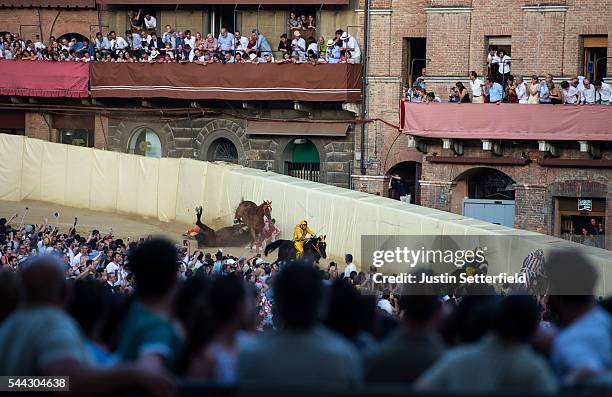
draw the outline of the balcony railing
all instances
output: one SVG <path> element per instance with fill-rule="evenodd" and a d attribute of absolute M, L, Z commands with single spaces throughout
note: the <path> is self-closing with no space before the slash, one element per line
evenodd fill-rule
<path fill-rule="evenodd" d="M 308 162 L 285 162 L 285 167 L 287 175 L 301 179 L 303 179 L 315 182 L 320 182 L 320 163 Z"/>

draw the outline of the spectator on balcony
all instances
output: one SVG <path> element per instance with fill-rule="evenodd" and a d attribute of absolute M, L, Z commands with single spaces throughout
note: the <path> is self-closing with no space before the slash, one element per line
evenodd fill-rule
<path fill-rule="evenodd" d="M 472 92 L 472 103 L 484 103 L 484 95 L 483 90 L 484 84 L 482 80 L 478 76 L 477 72 L 474 71 L 470 71 L 469 76 L 470 83 L 469 81 L 470 88 Z"/>
<path fill-rule="evenodd" d="M 341 37 L 344 32 L 342 29 L 337 29 L 339 30 L 336 30 L 334 39 L 335 45 L 339 48 L 343 47 L 343 42 L 341 38 Z"/>
<path fill-rule="evenodd" d="M 519 104 L 527 104 L 529 98 L 528 89 L 526 85 L 522 76 L 517 76 L 516 79 L 515 89 L 514 91 L 516 95 L 517 100 Z"/>
<path fill-rule="evenodd" d="M 94 42 L 95 44 L 95 49 L 99 51 L 104 50 L 110 50 L 110 45 L 109 40 L 105 37 L 99 32 L 97 32 L 95 36 Z"/>
<path fill-rule="evenodd" d="M 128 43 L 130 49 L 135 50 L 140 50 L 142 46 L 142 41 L 139 34 L 135 33 L 131 33 L 133 32 L 131 30 L 127 30 L 126 33 L 126 40 Z"/>
<path fill-rule="evenodd" d="M 360 63 L 361 59 L 361 54 L 359 46 L 356 39 L 347 32 L 343 32 L 340 38 L 342 41 L 341 51 L 342 49 L 350 51 L 352 59 L 354 59 L 354 63 Z"/>
<path fill-rule="evenodd" d="M 252 29 L 252 37 L 255 37 L 256 41 L 254 49 L 262 56 L 263 56 L 268 53 L 272 54 L 272 48 L 269 43 L 266 37 L 256 29 Z"/>
<path fill-rule="evenodd" d="M 180 43 L 183 47 L 185 44 L 185 36 L 183 31 L 178 31 L 176 36 L 175 39 L 176 44 L 175 49 Z"/>
<path fill-rule="evenodd" d="M 515 79 L 513 75 L 509 75 L 507 82 L 506 80 L 505 95 L 508 103 L 518 103 L 518 98 L 516 94 L 516 83 Z"/>
<path fill-rule="evenodd" d="M 292 63 L 291 55 L 287 52 L 284 52 L 282 56 L 276 63 L 283 64 Z"/>
<path fill-rule="evenodd" d="M 562 81 L 561 84 L 563 103 L 566 104 L 577 104 L 579 100 L 579 92 L 577 88 L 571 85 L 566 81 Z"/>
<path fill-rule="evenodd" d="M 288 41 L 287 35 L 288 34 L 285 33 L 281 34 L 279 43 L 277 49 L 277 51 L 281 53 L 281 57 L 285 53 L 289 52 L 291 51 L 291 47 Z"/>
<path fill-rule="evenodd" d="M 234 34 L 234 51 L 245 51 L 248 45 L 248 38 L 245 37 L 241 35 L 241 31 L 237 30 L 236 30 Z"/>
<path fill-rule="evenodd" d="M 122 37 L 121 36 L 117 36 L 115 31 L 111 31 L 110 33 L 109 31 L 108 37 L 110 41 L 110 47 L 112 51 L 117 52 L 117 51 L 127 49 L 128 45 L 127 41 Z"/>
<path fill-rule="evenodd" d="M 206 40 L 204 41 L 203 48 L 204 51 L 215 52 L 217 51 L 219 47 L 218 42 L 210 32 L 207 36 Z"/>
<path fill-rule="evenodd" d="M 311 14 L 309 14 L 307 18 L 307 29 L 316 29 L 316 21 L 315 17 Z"/>
<path fill-rule="evenodd" d="M 165 47 L 164 46 L 164 45 L 161 38 L 157 36 L 157 32 L 152 32 L 150 38 L 148 42 L 148 49 L 150 50 L 155 49 L 159 50 Z"/>
<path fill-rule="evenodd" d="M 529 94 L 529 98 L 527 102 L 529 104 L 539 104 L 539 94 L 540 90 L 539 85 L 540 85 L 538 77 L 534 74 L 531 78 L 528 94 Z"/>
<path fill-rule="evenodd" d="M 234 35 L 231 33 L 229 33 L 226 27 L 221 27 L 219 36 L 217 40 L 217 45 L 220 51 L 224 52 L 225 51 L 231 51 L 234 47 Z"/>
<path fill-rule="evenodd" d="M 562 104 L 563 100 L 561 92 L 557 86 L 551 81 L 549 83 L 547 80 L 546 84 L 548 85 L 548 95 L 550 99 L 550 103 L 553 104 Z"/>
<path fill-rule="evenodd" d="M 314 37 L 309 37 L 307 41 L 307 53 L 308 55 L 311 51 L 318 59 L 318 55 L 319 55 L 317 43 Z"/>
<path fill-rule="evenodd" d="M 537 85 L 538 89 L 538 93 L 539 101 L 540 104 L 550 104 L 551 102 L 549 90 L 549 84 L 547 83 L 551 82 L 552 84 L 552 75 L 547 75 L 544 81 L 542 81 Z"/>
<path fill-rule="evenodd" d="M 195 48 L 203 49 L 204 41 L 205 41 L 201 33 L 202 32 L 196 32 L 195 39 L 196 37 L 195 44 Z"/>
<path fill-rule="evenodd" d="M 492 331 L 476 343 L 460 346 L 450 351 L 423 374 L 417 382 L 417 390 L 443 391 L 447 393 L 494 393 L 502 390 L 509 393 L 516 392 L 542 394 L 554 393 L 558 388 L 557 382 L 547 363 L 533 351 L 529 344 L 538 326 L 539 310 L 532 296 L 515 295 L 506 297 L 500 302 Z M 479 376 L 473 376 L 476 372 Z"/>
<path fill-rule="evenodd" d="M 193 36 L 192 35 L 190 30 L 185 30 L 184 46 L 189 45 L 190 48 L 193 49 L 195 48 L 195 37 Z"/>
<path fill-rule="evenodd" d="M 320 326 L 317 320 L 322 297 L 322 284 L 319 270 L 304 263 L 297 262 L 289 266 L 285 267 L 278 273 L 272 287 L 274 294 L 276 310 L 281 326 L 279 332 L 273 335 L 261 335 L 254 341 L 244 346 L 238 360 L 237 379 L 242 384 L 290 385 L 294 387 L 311 387 L 324 384 L 336 390 L 349 390 L 357 388 L 362 384 L 362 368 L 360 356 L 355 348 L 339 336 Z"/>
<path fill-rule="evenodd" d="M 222 62 L 224 64 L 229 64 L 234 63 L 234 58 L 232 55 L 231 51 L 227 51 L 223 53 Z"/>
<path fill-rule="evenodd" d="M 307 62 L 313 65 L 315 65 L 319 64 L 319 59 L 316 53 L 312 50 L 308 50 L 307 55 Z"/>
<path fill-rule="evenodd" d="M 300 18 L 300 29 L 304 31 L 308 29 L 308 22 L 307 18 L 305 14 L 301 14 L 299 20 Z"/>
<path fill-rule="evenodd" d="M 325 61 L 326 59 L 326 63 L 331 64 L 339 63 L 340 62 L 341 54 L 340 50 L 336 44 L 336 41 L 333 39 L 329 39 L 327 45 L 326 56 Z"/>
<path fill-rule="evenodd" d="M 326 42 L 323 36 L 319 36 L 319 38 L 317 42 L 317 52 L 321 58 L 325 53 L 327 48 L 327 46 Z"/>
<path fill-rule="evenodd" d="M 292 32 L 301 28 L 301 22 L 300 18 L 298 18 L 295 12 L 290 12 L 288 22 L 288 27 L 290 32 Z"/>
<path fill-rule="evenodd" d="M 157 23 L 156 18 L 149 13 L 148 12 L 145 14 L 144 21 L 144 25 L 146 29 L 152 30 L 156 29 L 157 25 Z"/>
<path fill-rule="evenodd" d="M 90 39 L 84 38 L 82 43 L 81 48 L 75 51 L 75 55 L 79 57 L 83 56 L 85 52 L 88 52 L 90 55 L 95 53 L 94 47 L 89 40 Z M 112 40 L 111 42 L 111 47 L 112 45 Z"/>
<path fill-rule="evenodd" d="M 449 102 L 458 103 L 459 103 L 459 92 L 457 87 L 455 86 L 451 86 L 449 92 Z"/>
<path fill-rule="evenodd" d="M 489 46 L 489 51 L 487 57 L 487 76 L 496 79 L 497 77 L 498 68 L 493 65 L 493 61 L 497 56 L 497 47 L 495 46 Z"/>
<path fill-rule="evenodd" d="M 609 84 L 605 83 L 602 79 L 597 79 L 599 80 L 595 80 L 594 84 L 596 92 L 596 103 L 606 105 L 610 104 L 612 96 L 612 89 Z"/>
<path fill-rule="evenodd" d="M 304 60 L 305 58 L 306 48 L 306 44 L 305 40 L 301 37 L 301 35 L 300 31 L 296 30 L 293 34 L 294 37 L 291 44 L 292 51 L 292 55 L 298 54 L 300 60 Z"/>
<path fill-rule="evenodd" d="M 596 94 L 594 86 L 590 83 L 590 80 L 585 78 L 583 81 L 583 87 L 581 91 L 581 96 L 583 105 L 584 104 L 595 104 L 595 98 Z"/>
<path fill-rule="evenodd" d="M 511 62 L 511 58 L 506 53 L 504 49 L 499 49 L 497 53 L 496 57 L 494 57 L 492 62 L 494 66 L 498 67 L 497 74 L 497 83 L 503 84 L 507 80 L 510 73 Z"/>
<path fill-rule="evenodd" d="M 171 25 L 166 25 L 165 27 L 165 31 L 162 37 L 162 40 L 164 44 L 165 45 L 169 43 L 172 49 L 176 48 L 176 34 L 174 30 L 172 29 Z"/>
<path fill-rule="evenodd" d="M 132 31 L 137 32 L 143 29 L 144 23 L 143 14 L 143 10 L 139 9 L 137 13 L 133 11 L 132 10 L 128 11 L 128 18 L 130 22 L 131 28 Z"/>
<path fill-rule="evenodd" d="M 236 52 L 234 56 L 234 63 L 244 63 L 244 61 L 243 56 L 241 52 Z"/>
<path fill-rule="evenodd" d="M 485 88 L 485 92 L 489 98 L 489 103 L 493 103 L 498 104 L 502 102 L 503 96 L 503 89 L 501 85 L 495 81 L 494 81 L 492 77 L 488 77 L 486 83 Z"/>
<path fill-rule="evenodd" d="M 471 102 L 468 90 L 463 84 L 462 82 L 457 82 L 456 85 L 457 90 L 458 94 L 458 102 L 461 103 L 471 103 Z"/>

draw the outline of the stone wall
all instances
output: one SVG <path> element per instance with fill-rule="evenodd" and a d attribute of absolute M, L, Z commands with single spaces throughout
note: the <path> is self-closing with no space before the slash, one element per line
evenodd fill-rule
<path fill-rule="evenodd" d="M 285 174 L 285 163 L 287 159 L 289 146 L 295 137 L 285 136 L 251 136 L 246 134 L 246 122 L 238 119 L 220 118 L 203 118 L 167 120 L 160 121 L 159 118 L 132 117 L 127 116 L 110 118 L 107 123 L 108 129 L 107 133 L 108 149 L 125 152 L 132 136 L 140 127 L 152 128 L 160 138 L 163 156 L 172 157 L 196 158 L 204 160 L 211 160 L 210 155 L 218 139 L 229 139 L 236 148 L 240 163 L 248 167 L 271 170 Z M 349 188 L 350 163 L 352 159 L 355 134 L 351 126 L 346 137 L 307 137 L 318 149 L 320 160 L 320 181 L 339 187 Z"/>

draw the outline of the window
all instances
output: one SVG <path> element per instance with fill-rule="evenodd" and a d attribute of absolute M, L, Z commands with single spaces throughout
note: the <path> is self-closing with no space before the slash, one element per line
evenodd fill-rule
<path fill-rule="evenodd" d="M 162 147 L 160 139 L 156 132 L 150 128 L 142 127 L 133 134 L 129 142 L 128 149 L 128 153 L 142 155 L 148 157 L 162 157 Z"/>
<path fill-rule="evenodd" d="M 76 146 L 89 147 L 94 147 L 93 130 L 77 129 L 60 129 L 60 143 L 72 145 Z"/>
<path fill-rule="evenodd" d="M 238 152 L 236 147 L 229 139 L 223 138 L 218 138 L 213 144 L 211 156 L 210 161 L 223 161 L 237 163 L 238 161 Z"/>
<path fill-rule="evenodd" d="M 603 78 L 607 75 L 607 55 L 608 36 L 583 36 L 584 56 L 583 75 L 592 81 Z"/>

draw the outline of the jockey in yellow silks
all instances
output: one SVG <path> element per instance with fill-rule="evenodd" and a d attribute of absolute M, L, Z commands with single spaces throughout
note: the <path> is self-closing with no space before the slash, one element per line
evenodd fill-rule
<path fill-rule="evenodd" d="M 307 220 L 301 220 L 294 228 L 293 238 L 294 246 L 298 252 L 297 257 L 301 257 L 304 251 L 303 245 L 307 238 L 307 235 L 314 236 L 315 232 L 310 229 L 307 224 Z"/>

